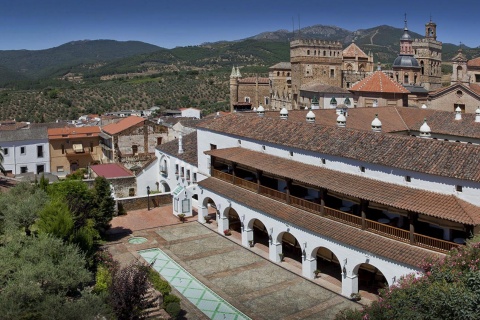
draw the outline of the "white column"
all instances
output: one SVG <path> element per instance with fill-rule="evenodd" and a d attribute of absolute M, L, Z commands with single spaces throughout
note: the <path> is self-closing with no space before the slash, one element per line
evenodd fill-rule
<path fill-rule="evenodd" d="M 304 259 L 302 265 L 302 275 L 306 278 L 310 279 L 314 279 L 315 277 L 314 272 L 317 268 L 317 262 L 316 258 L 308 257 Z"/>
<path fill-rule="evenodd" d="M 253 233 L 253 229 L 247 228 L 249 227 L 245 227 L 243 228 L 242 237 L 242 245 L 245 247 L 250 247 L 249 241 L 254 241 Z"/>
<path fill-rule="evenodd" d="M 228 217 L 226 217 L 220 214 L 221 215 L 217 215 L 218 228 L 218 232 L 221 234 L 224 234 L 224 230 L 230 229 L 229 228 L 229 224 Z"/>
<path fill-rule="evenodd" d="M 358 293 L 358 275 L 353 273 L 351 270 L 347 270 L 347 272 L 342 272 L 342 295 L 343 295 L 349 298 L 352 293 Z"/>
<path fill-rule="evenodd" d="M 282 243 L 272 242 L 269 246 L 269 259 L 274 262 L 280 262 L 280 258 L 279 254 L 282 253 Z"/>
<path fill-rule="evenodd" d="M 202 224 L 206 222 L 204 217 L 207 215 L 208 215 L 208 208 L 209 207 L 201 205 L 203 206 L 199 206 L 198 213 L 198 218 L 197 218 L 199 223 L 203 223 Z"/>

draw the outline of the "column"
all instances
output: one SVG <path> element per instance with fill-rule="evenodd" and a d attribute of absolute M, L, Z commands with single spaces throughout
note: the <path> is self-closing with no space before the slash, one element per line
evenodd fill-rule
<path fill-rule="evenodd" d="M 290 192 L 292 185 L 292 181 L 293 180 L 289 179 L 284 180 L 286 181 L 286 201 L 289 205 L 290 201 Z"/>
<path fill-rule="evenodd" d="M 269 259 L 274 262 L 280 262 L 280 259 L 279 254 L 283 252 L 282 247 L 282 243 L 279 243 L 275 241 L 269 244 Z"/>
<path fill-rule="evenodd" d="M 345 273 L 342 273 L 342 295 L 343 295 L 349 298 L 352 293 L 358 293 L 358 275 L 350 271 L 349 271 Z"/>
<path fill-rule="evenodd" d="M 368 207 L 368 201 L 363 199 L 361 199 L 361 205 L 360 203 L 361 209 L 361 221 L 362 229 L 365 230 L 367 226 L 366 225 L 366 211 Z"/>
<path fill-rule="evenodd" d="M 320 201 L 320 215 L 324 215 L 325 202 L 326 194 L 327 193 L 325 189 L 321 188 L 319 191 Z"/>
<path fill-rule="evenodd" d="M 418 218 L 418 214 L 413 212 L 408 212 L 408 215 L 410 227 L 409 232 L 410 230 L 410 244 L 415 244 L 415 237 L 414 232 L 415 234 L 415 228 L 416 222 Z"/>
<path fill-rule="evenodd" d="M 200 205 L 202 206 L 199 206 L 198 218 L 197 218 L 199 223 L 204 223 L 206 222 L 204 217 L 207 215 L 208 215 L 208 207 L 206 206 Z"/>
<path fill-rule="evenodd" d="M 232 184 L 235 184 L 236 172 L 236 165 L 237 167 L 236 163 L 232 163 Z"/>
<path fill-rule="evenodd" d="M 254 241 L 254 238 L 253 229 L 251 229 L 246 226 L 243 228 L 242 235 L 242 245 L 245 247 L 250 247 L 250 241 Z"/>
<path fill-rule="evenodd" d="M 260 182 L 262 175 L 262 171 L 257 169 L 256 171 L 257 187 L 257 193 L 261 193 L 260 192 L 261 180 Z"/>
<path fill-rule="evenodd" d="M 314 279 L 315 277 L 314 271 L 317 269 L 317 259 L 310 256 L 308 256 L 303 260 L 302 267 L 302 276 L 309 279 Z"/>

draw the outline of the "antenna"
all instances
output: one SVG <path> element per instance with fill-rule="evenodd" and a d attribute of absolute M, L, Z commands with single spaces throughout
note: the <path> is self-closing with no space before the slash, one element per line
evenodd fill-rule
<path fill-rule="evenodd" d="M 404 17 L 404 19 L 405 27 L 403 28 L 407 29 L 407 15 L 405 12 Z"/>
<path fill-rule="evenodd" d="M 294 22 L 294 18 L 292 15 L 292 27 L 293 27 L 292 31 L 293 37 L 293 41 L 295 38 L 295 27 Z"/>
<path fill-rule="evenodd" d="M 301 39 L 301 34 L 300 19 L 300 15 L 298 15 L 298 25 L 299 39 Z"/>

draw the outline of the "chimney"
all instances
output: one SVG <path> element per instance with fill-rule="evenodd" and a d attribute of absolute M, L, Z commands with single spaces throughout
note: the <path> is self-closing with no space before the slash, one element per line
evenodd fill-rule
<path fill-rule="evenodd" d="M 311 109 L 307 114 L 306 117 L 306 122 L 309 123 L 315 123 L 315 115 Z"/>
<path fill-rule="evenodd" d="M 339 117 L 338 115 L 336 122 L 337 120 L 337 126 L 342 128 L 346 127 L 346 118 L 343 113 L 344 112 L 340 112 Z"/>
<path fill-rule="evenodd" d="M 178 154 L 182 154 L 184 153 L 183 144 L 183 135 L 181 132 L 180 135 L 178 139 Z"/>
<path fill-rule="evenodd" d="M 480 122 L 480 106 L 476 109 L 475 116 L 475 122 Z"/>
<path fill-rule="evenodd" d="M 375 117 L 376 118 L 372 121 L 371 126 L 373 132 L 381 132 L 382 127 L 382 123 L 381 122 L 378 118 L 378 114 L 376 114 Z"/>
<path fill-rule="evenodd" d="M 460 107 L 458 106 L 455 110 L 455 120 L 461 120 L 462 118 L 462 114 L 461 116 L 462 111 Z"/>

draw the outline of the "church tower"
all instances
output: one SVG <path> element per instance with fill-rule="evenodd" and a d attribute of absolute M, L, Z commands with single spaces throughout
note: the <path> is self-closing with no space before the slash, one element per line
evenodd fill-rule
<path fill-rule="evenodd" d="M 428 90 L 435 90 L 441 88 L 442 84 L 441 83 L 442 42 L 436 40 L 437 36 L 436 29 L 437 25 L 431 20 L 425 24 L 425 39 L 414 39 L 413 46 L 414 53 L 420 67 L 420 84 Z"/>
<path fill-rule="evenodd" d="M 232 70 L 230 77 L 230 111 L 233 112 L 234 108 L 234 104 L 238 103 L 238 99 L 239 75 L 239 71 L 235 70 L 235 68 L 233 65 Z"/>
<path fill-rule="evenodd" d="M 403 35 L 400 39 L 400 53 L 394 61 L 392 67 L 396 81 L 404 85 L 417 85 L 420 83 L 419 79 L 420 67 L 418 62 L 414 56 L 413 41 L 410 35 L 407 26 L 406 14 L 404 23 L 405 23 Z"/>
<path fill-rule="evenodd" d="M 451 85 L 452 85 L 458 82 L 468 85 L 469 83 L 469 77 L 467 73 L 467 59 L 461 48 L 459 48 L 457 53 L 455 57 L 452 58 L 452 64 L 453 70 L 451 80 Z"/>

